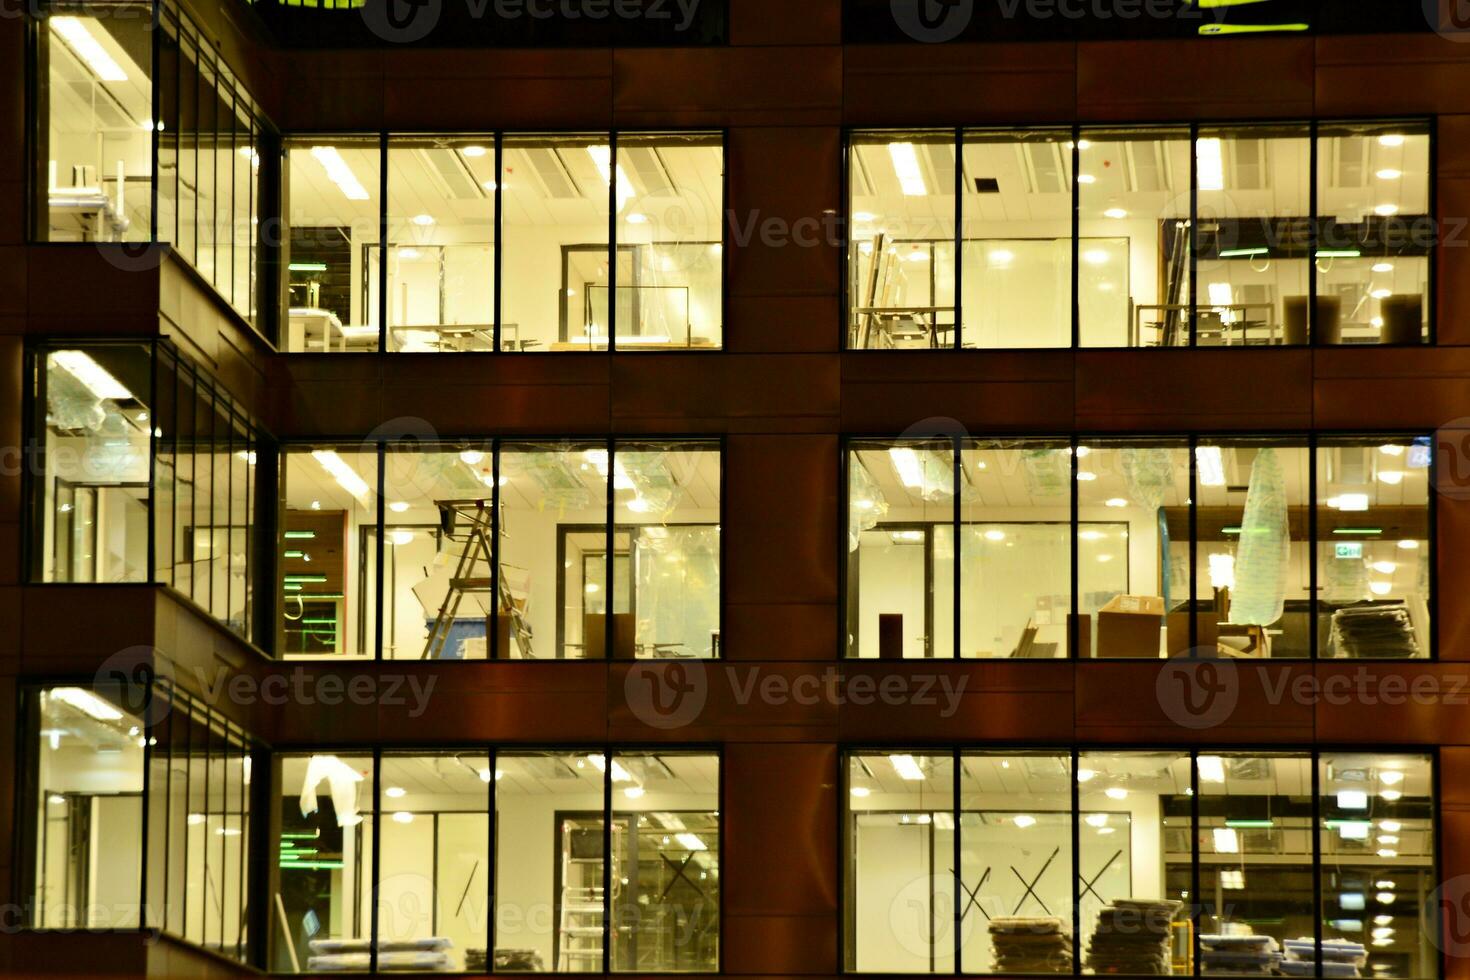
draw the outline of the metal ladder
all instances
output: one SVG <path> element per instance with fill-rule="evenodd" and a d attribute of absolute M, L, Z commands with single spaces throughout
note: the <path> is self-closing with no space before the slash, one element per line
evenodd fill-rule
<path fill-rule="evenodd" d="M 439 502 L 443 529 L 447 538 L 453 541 L 455 525 L 462 520 L 466 525 L 464 545 L 450 579 L 449 587 L 426 642 L 421 659 L 442 659 L 461 603 L 467 595 L 491 593 L 496 581 L 492 544 L 496 523 L 491 509 L 484 500 Z M 532 657 L 532 631 L 523 611 L 512 599 L 503 578 L 498 585 L 500 613 L 507 616 L 518 647 L 524 657 Z M 492 638 L 493 616 L 485 616 L 487 646 Z"/>

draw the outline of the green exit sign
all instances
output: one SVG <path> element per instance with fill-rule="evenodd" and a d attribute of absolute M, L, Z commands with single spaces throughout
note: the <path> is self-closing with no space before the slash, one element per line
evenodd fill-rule
<path fill-rule="evenodd" d="M 1336 558 L 1340 559 L 1359 560 L 1363 558 L 1363 544 L 1360 542 L 1340 542 L 1335 545 L 1335 550 Z"/>

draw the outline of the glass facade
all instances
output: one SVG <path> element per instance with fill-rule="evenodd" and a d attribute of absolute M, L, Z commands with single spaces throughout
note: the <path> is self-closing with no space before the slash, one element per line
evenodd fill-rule
<path fill-rule="evenodd" d="M 158 681 L 151 690 L 131 685 L 55 686 L 25 692 L 28 805 L 21 815 L 28 862 L 22 869 L 32 929 L 157 930 L 235 960 L 246 960 L 249 922 L 251 740 L 239 728 L 168 683 Z"/>
<path fill-rule="evenodd" d="M 37 23 L 36 62 L 35 238 L 55 242 L 168 242 L 245 320 L 255 323 L 260 299 L 260 219 L 271 212 L 263 207 L 260 168 L 267 131 L 255 104 L 190 20 L 171 5 L 88 1 L 79 5 L 47 5 Z"/>
<path fill-rule="evenodd" d="M 1110 751 L 898 749 L 849 753 L 845 762 L 845 964 L 848 972 L 1006 975 L 1057 974 L 1156 976 L 1238 975 L 1432 977 L 1438 974 L 1434 906 L 1422 902 L 1436 882 L 1434 758 L 1428 755 L 1372 752 Z"/>
<path fill-rule="evenodd" d="M 282 349 L 294 352 L 512 352 L 718 349 L 723 336 L 723 144 L 718 133 L 603 133 L 543 135 L 514 133 L 424 136 L 292 137 L 286 141 L 287 323 Z"/>
<path fill-rule="evenodd" d="M 240 636 L 253 638 L 255 613 L 255 534 L 260 486 L 254 475 L 261 455 L 259 433 L 249 418 L 211 379 L 164 342 L 118 342 L 36 347 L 31 362 L 32 431 L 30 481 L 30 581 L 98 584 L 156 582 L 173 587 Z"/>
<path fill-rule="evenodd" d="M 1426 121 L 1390 121 L 997 130 L 857 131 L 848 144 L 848 349 L 1243 347 L 1319 344 L 1421 344 L 1430 338 L 1431 252 L 1436 235 L 1429 199 L 1431 139 Z"/>
<path fill-rule="evenodd" d="M 483 440 L 449 444 L 287 447 L 283 450 L 279 548 L 280 617 L 277 648 L 285 657 L 373 657 L 404 660 L 711 658 L 719 655 L 721 451 L 718 442 L 606 442 L 531 443 Z"/>
<path fill-rule="evenodd" d="M 964 658 L 1158 658 L 1188 656 L 1391 659 L 1431 657 L 1433 649 L 1431 451 L 1429 437 L 1298 436 L 1241 438 L 1190 437 L 979 440 L 853 440 L 847 449 L 846 657 L 883 659 Z"/>
<path fill-rule="evenodd" d="M 694 973 L 718 970 L 720 906 L 720 758 L 713 753 L 684 750 L 484 750 L 281 755 L 275 760 L 280 859 L 271 876 L 285 928 L 272 932 L 270 962 L 272 972 L 303 973 L 390 971 L 496 973 L 559 972 Z"/>

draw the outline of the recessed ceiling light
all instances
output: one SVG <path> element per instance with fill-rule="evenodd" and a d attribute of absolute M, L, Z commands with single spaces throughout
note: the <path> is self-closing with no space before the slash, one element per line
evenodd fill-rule
<path fill-rule="evenodd" d="M 634 212 L 636 213 L 630 213 L 627 217 L 628 224 L 639 225 L 649 222 L 647 216 L 641 213 Z"/>
<path fill-rule="evenodd" d="M 1418 541 L 1410 539 L 1404 539 L 1399 541 L 1397 545 L 1400 550 L 1417 550 L 1420 546 Z"/>
<path fill-rule="evenodd" d="M 1394 264 L 1389 262 L 1381 262 L 1373 264 L 1372 269 L 1373 273 L 1386 273 L 1394 270 Z"/>
<path fill-rule="evenodd" d="M 856 212 L 853 216 L 854 220 L 861 222 L 871 222 L 877 219 L 875 214 L 868 212 Z"/>
<path fill-rule="evenodd" d="M 858 798 L 865 798 L 871 795 L 871 791 L 868 787 L 858 786 L 853 786 L 850 791 L 852 796 Z"/>
<path fill-rule="evenodd" d="M 1391 786 L 1400 784 L 1404 778 L 1404 772 L 1397 770 L 1385 770 L 1379 774 L 1380 781 L 1387 785 Z M 1385 821 L 1384 830 L 1391 830 L 1387 826 Z M 1379 563 L 1382 564 L 1392 564 L 1390 563 Z"/>
<path fill-rule="evenodd" d="M 1106 501 L 1105 506 L 1113 508 L 1126 508 L 1130 503 L 1124 498 L 1113 498 Z"/>
<path fill-rule="evenodd" d="M 1077 479 L 1082 482 L 1091 482 L 1097 480 L 1097 474 L 1089 471 L 1079 471 L 1077 475 Z"/>
<path fill-rule="evenodd" d="M 392 814 L 393 821 L 402 824 L 408 824 L 413 822 L 414 816 L 411 812 L 400 811 Z"/>
<path fill-rule="evenodd" d="M 1109 261 L 1109 256 L 1107 252 L 1101 249 L 1093 249 L 1083 253 L 1083 259 L 1088 263 L 1094 265 L 1100 265 L 1105 264 Z"/>
<path fill-rule="evenodd" d="M 1105 217 L 1113 219 L 1121 219 L 1127 217 L 1128 212 L 1124 209 L 1115 207 L 1107 209 L 1103 212 Z"/>
<path fill-rule="evenodd" d="M 1378 289 L 1372 291 L 1370 295 L 1376 299 L 1383 299 L 1392 295 L 1391 290 L 1385 289 Z"/>
<path fill-rule="evenodd" d="M 477 158 L 485 156 L 487 152 L 485 147 L 477 145 L 469 145 L 461 148 L 461 152 L 465 157 L 472 158 Z"/>
<path fill-rule="evenodd" d="M 436 221 L 430 214 L 419 214 L 411 217 L 411 222 L 415 225 L 422 227 L 432 226 Z"/>
<path fill-rule="evenodd" d="M 1392 168 L 1386 168 L 1376 172 L 1375 176 L 1380 179 L 1387 180 L 1399 179 L 1402 175 L 1402 171 Z"/>
<path fill-rule="evenodd" d="M 1405 138 L 1402 134 L 1384 134 L 1379 137 L 1378 141 L 1382 146 L 1389 147 L 1397 147 L 1403 145 Z"/>
<path fill-rule="evenodd" d="M 1385 203 L 1377 206 L 1374 209 L 1375 214 L 1386 217 L 1394 215 L 1398 213 L 1399 207 L 1394 204 Z"/>
<path fill-rule="evenodd" d="M 385 789 L 384 794 L 389 798 L 401 798 L 406 795 L 406 791 L 403 787 L 391 786 Z"/>
<path fill-rule="evenodd" d="M 1019 814 L 1013 818 L 1014 825 L 1023 829 L 1028 828 L 1036 824 L 1036 817 L 1026 814 Z"/>
<path fill-rule="evenodd" d="M 1389 485 L 1399 485 L 1403 480 L 1405 475 L 1402 471 L 1388 470 L 1378 472 L 1378 479 L 1383 482 Z"/>
<path fill-rule="evenodd" d="M 410 507 L 409 503 L 402 501 L 394 501 L 389 504 L 389 509 L 395 513 L 402 513 L 407 511 Z"/>
<path fill-rule="evenodd" d="M 1110 787 L 1105 790 L 1105 795 L 1109 798 L 1115 800 L 1124 800 L 1127 796 L 1127 790 L 1120 787 Z"/>
<path fill-rule="evenodd" d="M 1095 183 L 1096 177 L 1089 174 L 1080 174 L 1078 177 L 1078 184 L 1089 185 Z"/>

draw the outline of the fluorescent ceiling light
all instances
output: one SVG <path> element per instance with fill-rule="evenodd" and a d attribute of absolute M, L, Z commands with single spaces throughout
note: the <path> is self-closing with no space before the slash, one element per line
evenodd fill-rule
<path fill-rule="evenodd" d="M 400 811 L 392 814 L 392 821 L 402 824 L 408 824 L 413 822 L 414 816 L 411 812 Z"/>
<path fill-rule="evenodd" d="M 1108 820 L 1107 814 L 1103 813 L 1092 813 L 1085 816 L 1085 822 L 1090 826 L 1095 828 L 1105 826 Z"/>
<path fill-rule="evenodd" d="M 406 502 L 402 501 L 395 501 L 388 504 L 390 511 L 397 513 L 403 513 L 410 509 L 410 505 Z"/>
<path fill-rule="evenodd" d="M 1108 798 L 1119 801 L 1123 800 L 1127 797 L 1127 793 L 1126 789 L 1119 787 L 1110 787 L 1105 790 L 1105 794 Z"/>
<path fill-rule="evenodd" d="M 99 721 L 115 721 L 123 719 L 123 713 L 111 704 L 90 691 L 75 687 L 54 688 L 47 693 L 51 699 L 59 701 L 79 710 Z"/>
<path fill-rule="evenodd" d="M 391 786 L 386 788 L 384 792 L 386 797 L 395 799 L 405 797 L 406 791 L 403 787 Z"/>
<path fill-rule="evenodd" d="M 1099 563 L 1105 563 L 1109 562 L 1113 560 L 1113 556 L 1110 554 L 1104 554 L 1096 556 Z"/>
<path fill-rule="evenodd" d="M 1129 502 L 1123 498 L 1111 498 L 1105 502 L 1105 506 L 1112 508 L 1125 508 L 1129 506 Z"/>
<path fill-rule="evenodd" d="M 51 28 L 65 40 L 99 80 L 111 82 L 124 82 L 128 80 L 126 72 L 107 52 L 81 19 L 69 16 L 49 17 Z"/>
<path fill-rule="evenodd" d="M 1095 778 L 1096 774 L 1095 770 L 1083 768 L 1077 771 L 1077 781 L 1080 783 L 1085 783 Z"/>
<path fill-rule="evenodd" d="M 1385 770 L 1378 775 L 1381 782 L 1387 785 L 1397 785 L 1403 781 L 1404 777 L 1404 773 L 1397 770 Z M 1390 830 L 1386 825 L 1383 829 Z"/>
<path fill-rule="evenodd" d="M 1214 849 L 1216 853 L 1239 853 L 1239 835 L 1235 829 L 1226 827 L 1213 828 L 1213 835 Z"/>
<path fill-rule="evenodd" d="M 1383 574 L 1391 575 L 1397 570 L 1397 563 L 1389 561 L 1378 561 L 1369 565 L 1372 569 Z M 1401 772 L 1392 774 L 1398 778 L 1390 780 L 1386 777 L 1390 774 L 1385 772 L 1383 781 L 1390 784 L 1398 782 L 1402 777 Z"/>
<path fill-rule="evenodd" d="M 1402 792 L 1397 790 L 1383 790 L 1378 794 L 1385 802 L 1396 802 L 1402 798 Z"/>
<path fill-rule="evenodd" d="M 605 184 L 612 182 L 611 149 L 608 145 L 593 145 L 586 148 Z M 631 198 L 636 195 L 624 167 L 619 163 L 616 169 L 617 208 L 620 213 Z"/>
<path fill-rule="evenodd" d="M 482 451 L 470 449 L 462 451 L 459 455 L 460 460 L 466 464 L 472 466 L 477 465 L 483 461 L 485 455 Z"/>
<path fill-rule="evenodd" d="M 917 452 L 910 448 L 895 448 L 889 450 L 890 459 L 903 485 L 911 489 L 921 489 L 925 484 L 923 467 Z"/>
<path fill-rule="evenodd" d="M 1121 219 L 1127 217 L 1127 210 L 1120 208 L 1115 207 L 1106 209 L 1103 213 L 1105 217 L 1113 219 Z"/>
<path fill-rule="evenodd" d="M 436 224 L 434 216 L 425 213 L 414 215 L 410 220 L 414 225 L 422 227 L 428 227 Z"/>
<path fill-rule="evenodd" d="M 413 542 L 415 538 L 415 534 L 412 530 L 404 529 L 394 529 L 389 532 L 389 539 L 394 546 L 404 546 Z"/>
<path fill-rule="evenodd" d="M 1380 834 L 1377 839 L 1377 842 L 1384 845 L 1395 845 L 1399 843 L 1400 839 L 1398 835 L 1386 834 Z"/>
<path fill-rule="evenodd" d="M 1007 538 L 1005 532 L 997 529 L 992 529 L 984 532 L 985 539 L 990 541 L 997 542 L 1003 541 Z"/>
<path fill-rule="evenodd" d="M 1387 859 L 1396 858 L 1398 854 L 1397 850 L 1390 848 L 1382 848 L 1377 851 L 1377 856 Z"/>
<path fill-rule="evenodd" d="M 190 826 L 198 826 L 207 823 L 207 816 L 203 813 L 194 812 L 188 814 L 186 818 L 186 824 Z"/>
<path fill-rule="evenodd" d="M 690 851 L 706 851 L 708 848 L 704 841 L 696 834 L 687 832 L 675 834 L 675 838 L 681 846 Z"/>
<path fill-rule="evenodd" d="M 1400 550 L 1417 550 L 1420 546 L 1418 541 L 1410 539 L 1399 540 L 1397 545 Z"/>
<path fill-rule="evenodd" d="M 1388 444 L 1379 447 L 1380 453 L 1391 456 L 1401 456 L 1406 452 L 1405 447 L 1400 445 Z"/>
<path fill-rule="evenodd" d="M 1369 509 L 1370 502 L 1368 494 L 1362 493 L 1346 493 L 1329 498 L 1327 502 L 1331 508 L 1346 512 L 1363 512 Z"/>
<path fill-rule="evenodd" d="M 1367 810 L 1368 801 L 1366 792 L 1357 790 L 1345 790 L 1337 792 L 1336 797 L 1338 808 L 1346 810 Z"/>
<path fill-rule="evenodd" d="M 1251 247 L 1247 248 L 1228 249 L 1220 250 L 1218 254 L 1220 258 L 1228 258 L 1251 257 L 1263 255 L 1269 255 L 1269 248 L 1265 247 Z"/>
<path fill-rule="evenodd" d="M 1201 782 L 1222 783 L 1226 782 L 1226 774 L 1223 759 L 1218 756 L 1199 756 L 1197 762 L 1199 778 Z"/>
<path fill-rule="evenodd" d="M 1220 873 L 1220 879 L 1221 887 L 1226 890 L 1242 890 L 1245 886 L 1244 872 L 1240 869 L 1223 869 Z"/>
<path fill-rule="evenodd" d="M 1380 471 L 1378 474 L 1378 479 L 1388 485 L 1397 485 L 1401 483 L 1405 475 L 1402 471 Z"/>
<path fill-rule="evenodd" d="M 1387 905 L 1392 904 L 1396 897 L 1394 893 L 1389 891 L 1380 891 L 1375 896 L 1376 900 L 1381 904 Z"/>
<path fill-rule="evenodd" d="M 1229 282 L 1215 282 L 1208 284 L 1207 292 L 1210 304 L 1217 307 L 1228 307 L 1234 303 L 1233 288 Z"/>
<path fill-rule="evenodd" d="M 472 145 L 461 148 L 461 153 L 468 158 L 477 158 L 485 156 L 488 151 L 484 146 Z"/>
<path fill-rule="evenodd" d="M 1036 818 L 1028 814 L 1020 814 L 1013 818 L 1014 825 L 1023 829 L 1033 826 L 1036 822 Z"/>
<path fill-rule="evenodd" d="M 1109 255 L 1105 250 L 1099 249 L 1091 249 L 1083 254 L 1083 259 L 1088 263 L 1094 265 L 1101 265 L 1106 264 L 1109 260 Z"/>
<path fill-rule="evenodd" d="M 637 785 L 627 786 L 623 791 L 626 798 L 633 799 L 638 799 L 645 795 L 645 789 Z"/>
<path fill-rule="evenodd" d="M 612 764 L 612 777 L 614 782 L 633 782 L 632 777 L 620 763 L 614 760 Z M 586 757 L 599 772 L 606 772 L 606 762 L 604 756 L 597 754 Z"/>
<path fill-rule="evenodd" d="M 1402 829 L 1402 825 L 1399 821 L 1393 820 L 1382 820 L 1379 824 L 1380 829 L 1385 832 L 1392 833 L 1397 833 Z"/>
<path fill-rule="evenodd" d="M 868 787 L 858 786 L 853 786 L 850 791 L 852 796 L 858 798 L 865 798 L 871 795 L 871 791 Z"/>
<path fill-rule="evenodd" d="M 62 350 L 52 353 L 51 359 L 84 385 L 98 398 L 104 400 L 131 400 L 135 397 L 132 392 L 92 358 L 89 354 L 79 350 Z"/>
<path fill-rule="evenodd" d="M 1391 168 L 1386 168 L 1377 171 L 1375 175 L 1378 179 L 1389 180 L 1398 179 L 1402 177 L 1402 171 Z"/>
<path fill-rule="evenodd" d="M 349 200 L 360 201 L 370 200 L 370 196 L 336 148 L 331 146 L 313 146 L 310 152 L 323 168 L 327 175 Z"/>
<path fill-rule="evenodd" d="M 1397 147 L 1402 145 L 1406 138 L 1400 134 L 1384 134 L 1379 137 L 1378 141 L 1382 146 L 1389 147 Z"/>
<path fill-rule="evenodd" d="M 1397 205 L 1389 203 L 1377 205 L 1374 209 L 1375 214 L 1386 217 L 1394 215 L 1398 213 L 1399 209 Z"/>
<path fill-rule="evenodd" d="M 1223 464 L 1223 453 L 1221 447 L 1215 446 L 1198 446 L 1196 450 L 1196 460 L 1199 481 L 1202 486 L 1217 487 L 1226 486 L 1226 477 Z"/>
<path fill-rule="evenodd" d="M 1089 174 L 1079 174 L 1078 179 L 1078 184 L 1089 185 L 1095 183 L 1096 177 Z"/>
<path fill-rule="evenodd" d="M 1355 840 L 1360 841 L 1368 839 L 1371 829 L 1371 822 L 1364 820 L 1348 820 L 1336 822 L 1335 828 L 1344 840 Z"/>
<path fill-rule="evenodd" d="M 1218 137 L 1200 138 L 1197 143 L 1197 158 L 1198 186 L 1201 191 L 1224 191 L 1224 172 L 1222 142 Z"/>
<path fill-rule="evenodd" d="M 629 224 L 638 225 L 649 223 L 647 216 L 641 213 L 630 213 L 626 219 Z"/>
<path fill-rule="evenodd" d="M 1371 267 L 1371 271 L 1375 273 L 1387 273 L 1393 271 L 1395 267 L 1393 263 L 1387 262 L 1380 262 L 1375 264 Z"/>
<path fill-rule="evenodd" d="M 1357 258 L 1361 257 L 1361 250 L 1357 249 L 1329 249 L 1325 250 L 1318 250 L 1315 254 L 1317 258 Z"/>
<path fill-rule="evenodd" d="M 1097 474 L 1089 471 L 1079 471 L 1077 475 L 1077 480 L 1081 482 L 1092 482 L 1097 480 Z"/>
<path fill-rule="evenodd" d="M 354 470 L 333 450 L 317 450 L 312 453 L 313 458 L 348 492 L 361 503 L 365 503 L 370 493 L 370 488 L 360 475 Z"/>
<path fill-rule="evenodd" d="M 896 754 L 888 756 L 890 763 L 900 778 L 909 781 L 921 781 L 925 778 L 923 770 L 913 755 L 909 754 Z"/>
<path fill-rule="evenodd" d="M 910 142 L 889 143 L 888 149 L 904 195 L 912 197 L 919 196 L 926 196 L 928 192 L 914 144 Z"/>

